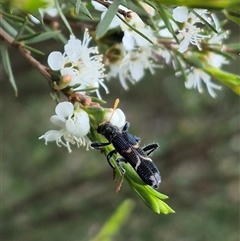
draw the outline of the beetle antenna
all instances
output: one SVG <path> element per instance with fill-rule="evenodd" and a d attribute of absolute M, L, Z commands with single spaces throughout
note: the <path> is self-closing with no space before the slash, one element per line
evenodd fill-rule
<path fill-rule="evenodd" d="M 117 98 L 114 103 L 114 105 L 112 113 L 109 119 L 109 122 L 113 116 L 114 113 L 117 108 L 118 105 L 120 101 L 119 98 Z"/>

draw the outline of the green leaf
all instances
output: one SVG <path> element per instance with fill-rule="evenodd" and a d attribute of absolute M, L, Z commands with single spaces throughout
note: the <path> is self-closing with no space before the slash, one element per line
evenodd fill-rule
<path fill-rule="evenodd" d="M 238 52 L 236 53 L 240 52 L 240 43 L 235 43 L 231 44 L 227 44 L 225 45 L 227 49 L 231 51 L 232 52 Z"/>
<path fill-rule="evenodd" d="M 97 27 L 96 32 L 96 38 L 98 39 L 102 37 L 107 31 L 109 26 L 112 21 L 112 20 L 116 14 L 118 10 L 118 6 L 122 3 L 121 2 L 120 0 L 114 0 L 112 4 L 111 4 L 104 17 L 100 22 Z"/>
<path fill-rule="evenodd" d="M 240 13 L 239 9 L 237 10 L 238 9 L 233 10 L 235 9 L 231 9 L 224 11 L 224 12 L 227 18 L 233 21 L 239 25 L 240 25 Z"/>
<path fill-rule="evenodd" d="M 169 14 L 168 9 L 160 4 L 158 4 L 156 9 L 160 15 L 168 30 L 172 35 L 178 44 L 179 42 L 179 41 L 172 26 L 172 23 L 170 21 L 171 17 L 170 16 L 170 12 Z"/>
<path fill-rule="evenodd" d="M 210 65 L 206 65 L 204 69 L 204 70 L 212 76 L 220 81 L 224 84 L 228 86 L 230 88 L 236 93 L 239 95 L 240 95 L 240 76 L 238 75 L 233 74 L 222 70 L 214 67 Z"/>
<path fill-rule="evenodd" d="M 1 9 L 0 8 L 0 13 L 7 18 L 14 21 L 14 22 L 18 22 L 23 23 L 25 20 L 25 18 L 21 17 L 11 14 L 5 12 Z M 0 20 L 2 21 L 5 19 L 3 18 Z M 2 25 L 2 22 L 1 23 Z"/>
<path fill-rule="evenodd" d="M 166 214 L 171 213 L 175 213 L 175 211 L 166 204 L 163 200 L 168 198 L 169 197 L 161 193 L 149 186 L 144 183 L 133 168 L 128 164 L 123 163 L 123 165 L 122 165 L 126 172 L 125 171 L 124 177 L 128 182 L 130 186 L 146 205 L 155 212 L 159 214 L 161 213 Z"/>
<path fill-rule="evenodd" d="M 24 41 L 24 43 L 29 44 L 31 44 L 44 41 L 49 39 L 54 38 L 58 35 L 60 31 L 54 31 L 50 32 L 47 32 L 34 34 L 32 35 L 25 36 L 22 38 L 18 40 Z"/>
<path fill-rule="evenodd" d="M 3 17 L 1 20 L 1 25 L 3 28 L 3 29 L 7 30 L 7 31 L 11 36 L 15 37 L 17 35 L 17 31 L 6 21 L 5 20 Z"/>
<path fill-rule="evenodd" d="M 122 18 L 123 17 L 118 16 L 121 20 L 122 21 L 130 28 L 141 36 L 145 39 L 152 44 L 154 44 L 151 39 L 150 39 L 145 35 L 139 31 L 135 28 Z"/>
<path fill-rule="evenodd" d="M 169 6 L 174 6 L 172 5 L 179 6 L 185 6 L 193 8 L 215 9 L 223 9 L 232 7 L 233 8 L 239 8 L 239 0 L 197 0 L 151 0 L 151 1 L 159 4 L 163 4 Z"/>
<path fill-rule="evenodd" d="M 24 10 L 24 11 L 29 13 L 38 11 L 39 8 L 43 8 L 46 7 L 47 3 L 47 1 L 45 0 L 23 0 L 21 1 L 11 1 L 11 7 L 15 9 L 17 9 Z"/>
<path fill-rule="evenodd" d="M 1 44 L 0 47 L 1 51 L 1 55 L 3 63 L 3 66 L 9 78 L 9 80 L 13 88 L 15 95 L 16 96 L 18 96 L 18 92 L 17 88 L 13 74 L 11 65 L 9 55 L 7 50 L 7 46 L 5 44 Z"/>
<path fill-rule="evenodd" d="M 60 6 L 58 0 L 54 0 L 55 6 L 56 7 L 61 18 L 65 25 L 69 31 L 71 35 L 74 35 L 70 25 L 69 24 L 63 12 L 62 11 Z"/>
<path fill-rule="evenodd" d="M 83 4 L 81 0 L 77 0 L 76 2 L 75 9 L 76 14 L 79 14 L 77 13 L 81 12 L 83 13 L 91 19 L 92 19 L 92 15 L 91 14 L 85 5 L 86 4 Z"/>
<path fill-rule="evenodd" d="M 134 206 L 134 202 L 132 200 L 128 199 L 121 204 L 115 212 L 104 224 L 101 230 L 100 231 L 91 241 L 109 241 L 114 240 L 114 236 L 118 233 L 120 229 L 126 222 L 130 215 L 131 211 L 132 211 Z"/>
<path fill-rule="evenodd" d="M 156 23 L 152 18 L 152 17 L 144 7 L 142 3 L 143 2 L 141 2 L 137 0 L 130 0 L 132 1 L 128 1 L 126 5 L 127 8 L 130 9 L 138 14 L 145 23 L 150 26 L 153 30 L 157 30 L 158 28 L 157 24 Z M 153 8 L 155 9 L 155 5 Z M 148 4 L 148 5 L 152 6 L 149 4 Z"/>

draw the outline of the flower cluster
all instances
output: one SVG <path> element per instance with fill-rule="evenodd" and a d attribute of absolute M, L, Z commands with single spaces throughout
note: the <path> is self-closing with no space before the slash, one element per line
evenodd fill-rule
<path fill-rule="evenodd" d="M 185 7 L 176 7 L 172 12 L 172 17 L 169 21 L 171 28 L 166 26 L 165 22 L 159 17 L 157 12 L 152 8 L 146 5 L 143 6 L 159 29 L 153 30 L 150 26 L 146 25 L 138 15 L 120 4 L 119 9 L 128 13 L 129 17 L 123 20 L 120 15 L 114 17 L 108 28 L 114 32 L 115 29 L 121 30 L 123 34 L 122 41 L 108 48 L 105 54 L 105 63 L 109 68 L 109 72 L 105 75 L 105 67 L 103 63 L 103 56 L 99 54 L 97 47 L 89 47 L 91 39 L 87 28 L 84 33 L 83 40 L 78 39 L 72 35 L 64 47 L 64 53 L 57 51 L 50 53 L 48 60 L 49 67 L 54 71 L 60 73 L 60 80 L 56 82 L 54 86 L 56 90 L 71 89 L 72 92 L 80 92 L 87 95 L 94 90 L 100 99 L 99 86 L 102 86 L 108 92 L 107 88 L 103 82 L 105 77 L 107 79 L 118 78 L 125 89 L 128 89 L 127 81 L 134 83 L 140 81 L 144 76 L 147 69 L 153 74 L 156 68 L 159 68 L 164 61 L 167 64 L 172 64 L 177 74 L 179 73 L 179 65 L 184 69 L 186 78 L 185 85 L 187 89 L 196 88 L 200 93 L 203 92 L 203 82 L 212 97 L 216 97 L 215 90 L 221 87 L 212 82 L 210 74 L 205 70 L 204 65 L 219 68 L 224 64 L 228 63 L 223 55 L 218 51 L 213 52 L 207 48 L 202 51 L 204 45 L 211 47 L 222 46 L 222 40 L 228 35 L 222 31 L 217 17 L 205 10 L 194 9 L 190 10 Z M 70 102 L 64 102 L 58 104 L 55 111 L 57 115 L 53 115 L 50 119 L 61 130 L 52 130 L 45 133 L 40 139 L 45 139 L 46 144 L 50 141 L 56 141 L 57 145 L 64 145 L 71 151 L 70 144 L 84 145 L 89 146 L 90 141 L 87 136 L 90 129 L 90 121 L 87 113 L 79 107 L 75 108 Z M 110 119 L 113 110 L 106 111 L 104 122 L 111 119 L 112 123 L 122 129 L 125 122 L 125 115 L 117 108 Z M 101 19 L 107 13 L 107 8 L 96 1 L 92 1 L 93 6 L 98 10 L 102 12 Z M 160 40 L 165 40 L 168 44 L 164 44 Z M 186 51 L 190 48 L 196 51 Z M 111 0 L 107 2 L 111 5 Z"/>
<path fill-rule="evenodd" d="M 221 87 L 211 82 L 211 76 L 203 69 L 187 60 L 193 58 L 194 49 L 195 45 L 200 52 L 202 51 L 202 45 L 222 47 L 222 40 L 228 35 L 222 31 L 219 25 L 219 22 L 216 16 L 206 10 L 195 9 L 191 10 L 185 7 L 177 7 L 172 10 L 172 18 L 168 19 L 171 25 L 172 31 L 167 27 L 165 23 L 155 10 L 147 5 L 142 5 L 149 14 L 155 26 L 159 26 L 159 30 L 153 30 L 150 26 L 146 25 L 136 13 L 131 11 L 120 4 L 119 9 L 128 13 L 131 17 L 122 21 L 120 15 L 114 17 L 108 28 L 112 30 L 119 29 L 123 32 L 123 37 L 120 43 L 116 44 L 109 48 L 105 55 L 105 63 L 109 68 L 107 75 L 107 79 L 118 78 L 124 89 L 128 89 L 127 81 L 134 83 L 139 82 L 144 76 L 147 69 L 153 74 L 156 68 L 159 68 L 164 61 L 167 64 L 172 64 L 177 74 L 179 70 L 179 62 L 185 70 L 186 81 L 185 86 L 188 88 L 197 88 L 200 93 L 203 92 L 202 82 L 206 85 L 209 93 L 212 97 L 216 96 L 214 89 L 219 89 Z M 205 50 L 203 54 L 204 63 L 212 65 L 214 67 L 220 67 L 227 62 L 221 53 L 215 53 Z M 91 1 L 96 10 L 102 11 L 101 18 L 105 16 L 108 8 L 95 1 Z M 214 66 L 215 61 L 212 62 L 209 57 L 214 55 L 218 60 L 218 66 Z M 161 40 L 166 40 L 164 45 Z M 107 2 L 111 5 L 111 0 Z M 194 48 L 189 52 L 189 48 Z M 176 55 L 176 50 L 180 53 Z"/>
<path fill-rule="evenodd" d="M 50 117 L 50 121 L 60 129 L 56 130 L 51 130 L 47 131 L 44 135 L 40 136 L 39 139 L 45 139 L 46 146 L 48 142 L 55 141 L 58 146 L 62 145 L 66 147 L 70 153 L 71 151 L 71 145 L 77 144 L 77 147 L 84 146 L 88 149 L 91 143 L 90 139 L 87 136 L 90 130 L 90 120 L 87 112 L 82 109 L 78 106 L 74 106 L 71 102 L 60 102 L 55 109 L 56 114 Z M 117 108 L 116 110 L 112 109 L 106 109 L 103 117 L 103 121 L 110 121 L 111 123 L 119 128 L 123 127 L 126 121 L 125 115 L 121 109 Z"/>
<path fill-rule="evenodd" d="M 82 41 L 78 39 L 74 36 L 70 36 L 68 42 L 64 47 L 65 52 L 63 54 L 58 51 L 51 52 L 48 58 L 48 63 L 51 69 L 55 71 L 59 71 L 62 77 L 59 84 L 57 88 L 62 89 L 68 87 L 72 87 L 75 92 L 80 92 L 84 94 L 87 91 L 95 90 L 99 98 L 101 98 L 100 94 L 98 90 L 100 84 L 107 92 L 107 88 L 103 82 L 105 76 L 104 71 L 103 56 L 99 54 L 97 47 L 88 47 L 91 40 L 88 30 L 86 28 Z"/>
<path fill-rule="evenodd" d="M 112 61 L 112 58 L 106 55 L 106 64 L 111 69 L 107 75 L 107 79 L 115 78 L 119 78 L 122 85 L 126 90 L 128 89 L 127 80 L 134 84 L 143 78 L 147 69 L 153 74 L 154 72 L 154 68 L 159 67 L 158 65 L 154 64 L 155 57 L 154 54 L 157 55 L 154 45 L 157 44 L 157 39 L 154 34 L 154 31 L 142 21 L 140 17 L 136 13 L 131 11 L 124 6 L 120 5 L 119 9 L 123 10 L 126 12 L 130 12 L 131 18 L 125 20 L 128 24 L 124 23 L 119 17 L 115 16 L 110 24 L 109 29 L 120 28 L 124 35 L 121 43 L 112 48 L 116 50 L 114 52 L 118 51 L 119 53 L 118 57 Z M 101 19 L 106 15 L 107 8 L 95 1 L 92 1 L 93 6 L 98 10 L 102 12 Z M 142 36 L 131 28 L 129 25 L 133 27 L 138 31 L 142 33 Z"/>
<path fill-rule="evenodd" d="M 214 14 L 208 17 L 209 13 L 205 10 L 196 9 L 194 14 L 193 12 L 189 12 L 186 7 L 178 7 L 173 10 L 173 17 L 175 21 L 183 24 L 182 28 L 178 30 L 179 34 L 178 35 L 179 39 L 181 40 L 179 46 L 179 52 L 183 53 L 186 52 L 190 44 L 196 45 L 199 50 L 202 50 L 200 43 L 204 40 L 206 44 L 214 46 L 221 46 L 223 38 L 226 38 L 227 33 L 221 33 L 222 30 L 220 29 L 218 20 Z M 210 95 L 215 99 L 216 95 L 214 89 L 219 90 L 221 89 L 221 86 L 214 84 L 211 80 L 211 76 L 201 68 L 193 66 L 191 66 L 186 72 L 187 79 L 185 83 L 186 88 L 190 89 L 196 87 L 201 94 L 203 92 L 203 88 L 202 83 L 205 84 Z M 203 63 L 205 63 L 217 68 L 220 68 L 223 64 L 227 64 L 229 62 L 221 55 L 210 51 L 206 51 L 202 56 Z M 219 34 L 212 32 L 204 32 L 201 28 L 197 27 L 199 23 L 200 24 L 204 24 L 203 19 L 210 24 L 215 27 Z M 184 55 L 188 57 L 189 58 L 195 55 L 190 51 Z M 201 16 L 201 20 L 198 16 Z"/>
<path fill-rule="evenodd" d="M 191 12 L 190 13 L 186 7 L 178 7 L 173 10 L 173 19 L 178 23 L 182 23 L 183 25 L 181 29 L 178 29 L 179 35 L 178 33 L 178 38 L 181 40 L 179 46 L 179 52 L 183 53 L 183 52 L 187 51 L 188 48 L 190 43 L 197 46 L 199 50 L 201 50 L 200 41 L 205 38 L 209 38 L 209 36 L 202 33 L 201 27 L 197 27 L 198 24 L 203 22 L 196 15 Z M 196 13 L 200 16 L 204 18 L 206 18 L 207 10 L 201 10 L 195 9 Z"/>
<path fill-rule="evenodd" d="M 77 144 L 78 147 L 83 145 L 83 146 L 87 145 L 87 150 L 90 144 L 90 141 L 86 135 L 87 135 L 90 129 L 90 125 L 89 118 L 88 114 L 83 110 L 79 108 L 75 109 L 72 103 L 68 102 L 61 102 L 56 106 L 55 111 L 56 115 L 51 116 L 50 121 L 61 129 L 57 130 L 49 130 L 38 139 L 45 139 L 45 145 L 50 141 L 56 141 L 58 146 L 64 145 L 63 146 L 67 147 L 68 151 L 71 152 L 71 148 L 70 144 Z"/>

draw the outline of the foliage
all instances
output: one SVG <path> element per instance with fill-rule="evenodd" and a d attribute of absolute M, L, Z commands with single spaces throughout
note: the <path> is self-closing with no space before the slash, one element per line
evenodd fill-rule
<path fill-rule="evenodd" d="M 117 114 L 117 108 L 103 108 L 102 89 L 109 93 L 105 80 L 119 79 L 123 89 L 128 90 L 130 84 L 138 83 L 148 73 L 154 74 L 160 68 L 167 67 L 172 69 L 176 76 L 182 76 L 186 89 L 197 89 L 201 94 L 206 88 L 211 97 L 216 98 L 221 86 L 211 81 L 216 80 L 240 96 L 240 79 L 239 75 L 222 70 L 223 66 L 231 63 L 239 54 L 239 43 L 227 43 L 230 33 L 226 28 L 226 24 L 229 20 L 239 24 L 239 8 L 238 1 L 184 1 L 178 0 L 166 1 L 162 0 L 142 1 L 125 1 L 121 0 L 107 1 L 98 0 L 89 2 L 80 0 L 66 1 L 59 1 L 27 0 L 19 2 L 14 0 L 1 2 L 1 38 L 5 41 L 1 48 L 1 55 L 4 69 L 17 97 L 18 91 L 14 73 L 9 55 L 9 46 L 16 48 L 43 76 L 49 83 L 52 99 L 59 103 L 55 110 L 56 114 L 50 117 L 51 122 L 57 126 L 59 130 L 49 130 L 38 139 L 44 139 L 46 144 L 51 141 L 55 141 L 58 146 L 65 146 L 70 153 L 73 145 L 90 147 L 92 142 L 106 143 L 106 138 L 97 132 L 97 128 L 102 122 L 111 121 L 121 132 L 126 119 L 125 114 Z M 143 182 L 137 173 L 138 164 L 130 165 L 128 160 L 120 166 L 118 162 L 119 152 L 111 160 L 111 164 L 120 178 L 125 178 L 132 189 L 148 207 L 157 213 L 174 213 L 173 209 L 163 201 L 169 196 L 162 194 Z M 47 59 L 48 67 L 39 61 L 40 56 L 46 54 L 36 47 L 36 43 L 43 43 L 51 39 L 63 44 L 62 51 L 52 50 Z M 110 143 L 102 148 L 105 155 L 114 150 L 114 146 Z M 61 93 L 67 98 L 67 102 L 60 102 Z M 77 35 L 79 28 L 82 34 L 81 41 Z M 92 47 L 93 39 L 96 46 Z"/>

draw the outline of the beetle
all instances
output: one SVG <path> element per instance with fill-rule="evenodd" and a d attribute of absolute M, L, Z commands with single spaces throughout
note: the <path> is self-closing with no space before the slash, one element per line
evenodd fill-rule
<path fill-rule="evenodd" d="M 148 185 L 154 188 L 158 188 L 161 181 L 160 173 L 158 169 L 149 156 L 151 153 L 157 149 L 159 145 L 156 143 L 150 144 L 142 148 L 139 146 L 140 138 L 132 135 L 128 131 L 130 124 L 129 122 L 126 122 L 122 129 L 121 129 L 114 125 L 109 120 L 99 125 L 97 129 L 97 132 L 105 137 L 109 141 L 105 143 L 97 142 L 90 143 L 92 148 L 100 149 L 108 145 L 112 144 L 115 149 L 107 154 L 107 159 L 111 167 L 114 169 L 110 161 L 113 155 L 118 153 L 123 157 L 116 160 L 118 164 L 122 162 L 129 163 L 134 169 L 142 180 Z M 115 102 L 113 113 L 117 106 L 119 100 L 117 99 Z"/>

